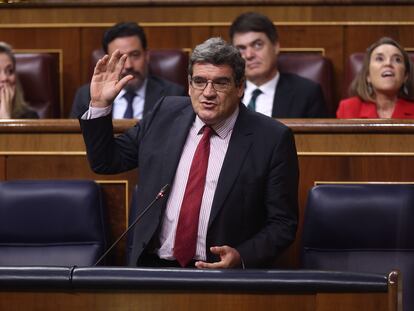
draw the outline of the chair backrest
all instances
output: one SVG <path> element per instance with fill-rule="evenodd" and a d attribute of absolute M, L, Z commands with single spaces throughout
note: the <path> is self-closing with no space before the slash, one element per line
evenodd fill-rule
<path fill-rule="evenodd" d="M 60 118 L 60 103 L 59 94 L 60 90 L 59 75 L 59 63 L 58 56 L 54 54 L 44 53 L 16 53 L 16 71 L 24 92 L 25 99 L 28 104 L 39 116 L 39 118 Z"/>
<path fill-rule="evenodd" d="M 281 52 L 278 57 L 278 67 L 280 72 L 285 72 L 294 73 L 305 78 L 307 78 L 315 82 L 320 84 L 324 95 L 328 110 L 331 115 L 334 115 L 337 105 L 333 97 L 333 92 L 334 88 L 333 81 L 334 76 L 332 62 L 324 56 L 318 53 Z"/>
<path fill-rule="evenodd" d="M 7 265 L 19 266 L 23 265 L 86 266 L 93 265 L 105 249 L 107 244 L 105 214 L 105 206 L 100 188 L 95 182 L 86 180 L 23 180 L 0 182 L 0 265 Z"/>
<path fill-rule="evenodd" d="M 307 269 L 340 270 L 356 272 L 387 273 L 394 269 L 402 271 L 404 309 L 408 311 L 414 308 L 414 245 L 414 231 L 412 227 L 414 220 L 414 185 L 402 184 L 357 184 L 343 185 L 338 184 L 316 186 L 310 190 L 304 218 L 302 267 Z"/>
<path fill-rule="evenodd" d="M 360 70 L 362 69 L 363 61 L 365 54 L 364 52 L 355 52 L 357 53 L 353 53 L 348 57 L 347 62 L 345 69 L 345 78 L 344 82 L 343 95 L 342 97 L 345 98 L 350 96 L 350 91 L 349 93 L 350 86 L 353 80 Z M 408 52 L 409 56 L 414 63 L 414 52 Z"/>
<path fill-rule="evenodd" d="M 188 87 L 188 77 L 187 69 L 189 61 L 189 52 L 181 49 L 161 49 L 157 50 L 149 50 L 149 74 L 155 75 L 183 86 L 186 90 Z M 104 56 L 104 51 L 101 49 L 97 49 L 92 52 L 91 59 L 91 75 L 96 64 L 98 60 Z"/>

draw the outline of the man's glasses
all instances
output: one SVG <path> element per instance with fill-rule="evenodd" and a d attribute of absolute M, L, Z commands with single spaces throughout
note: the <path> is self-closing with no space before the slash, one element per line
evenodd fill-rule
<path fill-rule="evenodd" d="M 222 78 L 215 80 L 208 80 L 204 78 L 198 77 L 193 77 L 195 78 L 190 78 L 190 83 L 192 87 L 198 90 L 202 90 L 202 91 L 207 87 L 208 83 L 211 83 L 215 91 L 220 92 L 224 92 L 228 91 L 231 87 L 231 80 L 227 78 Z"/>

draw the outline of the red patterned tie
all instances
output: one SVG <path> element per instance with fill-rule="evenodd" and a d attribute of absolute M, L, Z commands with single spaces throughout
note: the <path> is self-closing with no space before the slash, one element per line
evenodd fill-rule
<path fill-rule="evenodd" d="M 204 126 L 203 135 L 198 145 L 193 158 L 181 208 L 177 227 L 174 248 L 174 256 L 183 268 L 192 260 L 195 255 L 199 220 L 199 215 L 204 189 L 210 149 L 210 138 L 213 131 L 211 127 Z"/>

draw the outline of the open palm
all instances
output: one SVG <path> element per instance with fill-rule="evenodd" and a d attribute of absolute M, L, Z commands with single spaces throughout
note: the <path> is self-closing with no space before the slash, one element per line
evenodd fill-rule
<path fill-rule="evenodd" d="M 0 89 L 0 119 L 6 119 L 11 118 L 11 116 L 13 108 L 13 101 L 15 94 L 15 85 L 10 85 L 9 83 L 5 83 Z"/>
<path fill-rule="evenodd" d="M 117 49 L 110 57 L 106 55 L 98 61 L 95 67 L 90 86 L 91 100 L 91 106 L 102 108 L 111 105 L 113 101 L 122 89 L 133 77 L 132 75 L 128 75 L 120 79 L 120 75 L 124 66 L 127 55 L 122 55 Z"/>

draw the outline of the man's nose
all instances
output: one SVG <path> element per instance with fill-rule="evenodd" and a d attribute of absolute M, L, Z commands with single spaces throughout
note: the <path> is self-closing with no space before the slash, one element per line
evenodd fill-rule
<path fill-rule="evenodd" d="M 251 47 L 247 47 L 244 52 L 244 54 L 243 52 L 245 58 L 248 59 L 250 59 L 254 57 L 255 55 L 254 51 Z"/>
<path fill-rule="evenodd" d="M 203 95 L 206 97 L 215 97 L 217 95 L 216 91 L 213 86 L 213 82 L 212 81 L 208 81 L 206 86 L 203 91 Z"/>
<path fill-rule="evenodd" d="M 126 60 L 124 64 L 124 68 L 127 69 L 131 68 L 132 66 L 129 56 L 126 58 Z"/>

